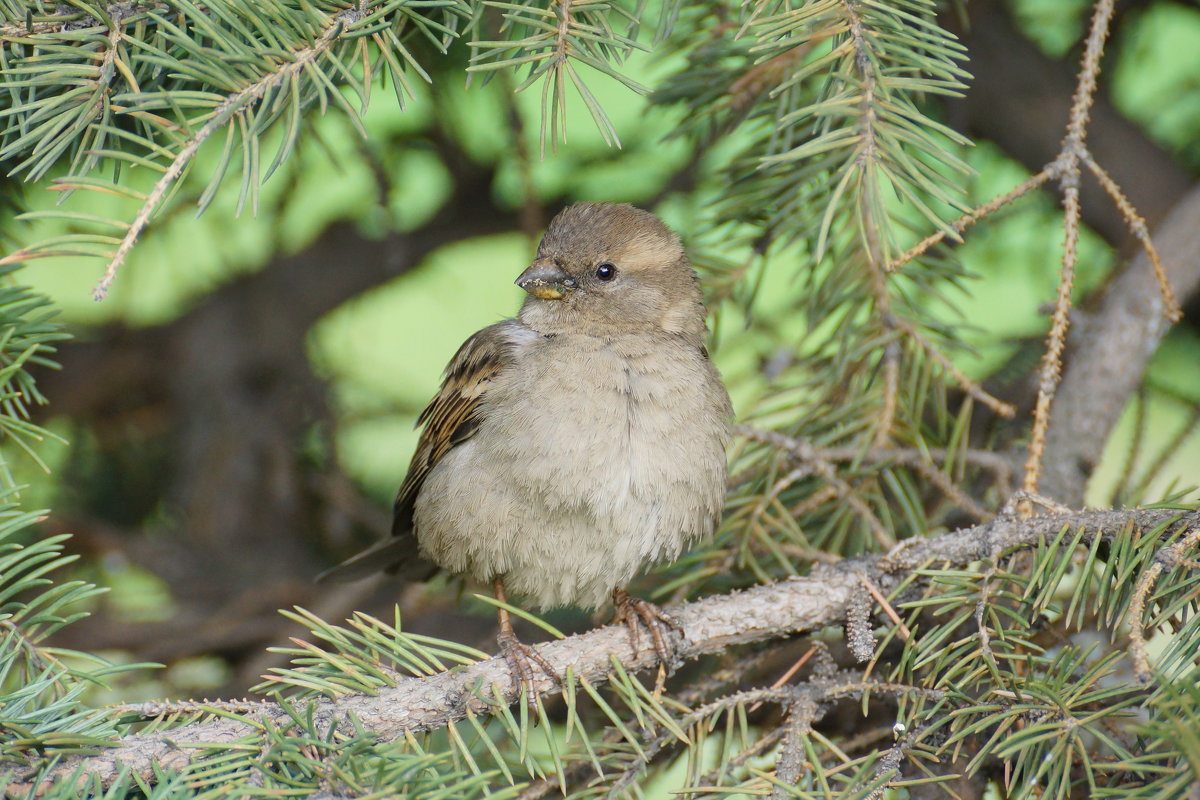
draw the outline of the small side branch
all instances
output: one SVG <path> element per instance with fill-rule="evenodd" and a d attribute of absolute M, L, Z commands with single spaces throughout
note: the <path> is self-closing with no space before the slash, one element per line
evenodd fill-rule
<path fill-rule="evenodd" d="M 808 442 L 773 431 L 738 425 L 734 429 L 737 434 L 787 452 L 801 462 L 802 466 L 782 480 L 790 484 L 810 474 L 817 474 L 827 478 L 835 463 L 853 461 L 871 464 L 897 464 L 910 467 L 918 471 L 952 501 L 964 510 L 982 520 L 989 519 L 992 514 L 960 490 L 936 462 L 944 462 L 952 457 L 992 473 L 994 484 L 1001 497 L 1007 497 L 1012 491 L 1012 465 L 1002 455 L 978 450 L 962 450 L 951 453 L 942 447 L 922 450 L 889 447 L 864 450 L 854 447 L 839 447 L 819 448 Z M 839 478 L 837 483 L 830 483 L 831 489 L 841 497 L 848 486 Z"/>
<path fill-rule="evenodd" d="M 1146 367 L 1169 328 L 1169 308 L 1158 285 L 1146 279 L 1153 265 L 1145 250 L 1138 252 L 1112 283 L 1094 314 L 1086 321 L 1087 333 L 1073 352 L 1054 401 L 1054 414 L 1048 432 L 1041 491 L 1070 506 L 1082 505 L 1088 481 L 1119 418 L 1143 381 Z M 1154 231 L 1168 283 L 1184 298 L 1200 290 L 1200 185 L 1195 186 Z"/>
<path fill-rule="evenodd" d="M 1042 362 L 1038 392 L 1023 485 L 1024 491 L 1036 493 L 1042 469 L 1051 404 L 1062 375 L 1062 356 L 1065 349 L 1076 263 L 1081 209 L 1079 196 L 1080 162 L 1085 152 L 1086 129 L 1097 83 L 1104 43 L 1108 35 L 1115 0 L 1100 0 L 1096 4 L 1082 62 L 1080 75 L 1073 100 L 1062 150 L 1058 160 L 1065 212 L 1065 239 L 1060 277 L 1050 332 Z"/>
<path fill-rule="evenodd" d="M 1134 664 L 1135 677 L 1143 684 L 1148 684 L 1152 678 L 1152 671 L 1146 646 L 1144 618 L 1149 596 L 1161 574 L 1189 563 L 1186 554 L 1200 543 L 1200 528 L 1194 528 L 1177 542 L 1165 548 L 1157 554 L 1153 562 L 1140 576 L 1129 605 L 1130 649 Z"/>

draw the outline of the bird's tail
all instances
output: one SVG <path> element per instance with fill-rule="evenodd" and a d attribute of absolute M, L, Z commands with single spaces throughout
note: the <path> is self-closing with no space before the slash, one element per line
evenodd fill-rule
<path fill-rule="evenodd" d="M 410 529 L 381 541 L 338 565 L 317 575 L 316 582 L 350 582 L 362 579 L 381 571 L 406 581 L 420 581 L 429 579 L 437 569 L 436 565 L 420 556 L 415 536 Z"/>

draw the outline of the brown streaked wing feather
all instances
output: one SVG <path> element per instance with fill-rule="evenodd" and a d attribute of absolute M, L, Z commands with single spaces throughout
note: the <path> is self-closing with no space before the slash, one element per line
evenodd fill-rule
<path fill-rule="evenodd" d="M 441 389 L 419 416 L 416 424 L 424 427 L 407 474 L 397 496 L 394 509 L 393 535 L 399 535 L 412 528 L 413 505 L 427 475 L 451 448 L 469 439 L 476 429 L 481 406 L 488 382 L 512 360 L 512 342 L 503 334 L 515 323 L 506 321 L 483 329 L 465 341 L 446 369 Z"/>
<path fill-rule="evenodd" d="M 441 388 L 417 419 L 417 426 L 424 426 L 407 473 L 395 500 L 392 536 L 319 576 L 318 580 L 354 580 L 382 570 L 413 579 L 428 577 L 435 567 L 419 558 L 413 520 L 414 503 L 429 472 L 450 449 L 470 438 L 477 426 L 481 406 L 488 384 L 495 375 L 512 361 L 513 344 L 505 332 L 519 323 L 507 320 L 481 330 L 465 341 L 447 367 Z"/>

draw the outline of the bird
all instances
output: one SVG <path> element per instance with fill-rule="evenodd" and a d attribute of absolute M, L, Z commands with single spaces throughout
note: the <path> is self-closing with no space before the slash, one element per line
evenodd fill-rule
<path fill-rule="evenodd" d="M 395 502 L 392 536 L 320 576 L 327 580 L 352 580 L 382 570 L 407 578 L 426 578 L 434 567 L 491 585 L 499 603 L 499 646 L 517 680 L 532 680 L 532 663 L 556 678 L 545 658 L 516 638 L 505 605 L 512 592 L 540 609 L 569 606 L 595 610 L 613 601 L 616 621 L 626 623 L 634 651 L 638 651 L 638 624 L 646 625 L 662 660 L 667 661 L 666 629 L 678 626 L 671 614 L 625 591 L 632 579 L 649 565 L 675 560 L 687 546 L 711 535 L 721 519 L 727 476 L 726 454 L 733 414 L 727 391 L 706 350 L 706 314 L 698 279 L 678 236 L 654 214 L 627 204 L 584 202 L 567 206 L 548 224 L 533 261 L 514 282 L 527 293 L 517 316 L 488 326 L 468 338 L 449 362 L 439 391 L 416 420 L 422 432 Z"/>

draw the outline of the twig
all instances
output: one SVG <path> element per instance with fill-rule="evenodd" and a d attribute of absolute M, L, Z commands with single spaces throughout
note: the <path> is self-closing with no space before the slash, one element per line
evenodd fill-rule
<path fill-rule="evenodd" d="M 952 223 L 950 227 L 955 233 L 960 234 L 984 217 L 1015 201 L 1033 189 L 1042 185 L 1057 174 L 1055 163 L 1046 166 L 1038 173 L 1022 182 L 1005 194 L 998 196 L 968 212 Z M 920 257 L 931 247 L 941 242 L 947 235 L 946 231 L 939 231 L 932 234 L 891 262 L 885 267 L 889 271 L 894 271 L 915 258 Z"/>
<path fill-rule="evenodd" d="M 893 683 L 847 680 L 842 675 L 830 679 L 813 680 L 809 684 L 793 687 L 796 696 L 789 705 L 789 713 L 785 726 L 784 739 L 777 762 L 772 798 L 782 800 L 795 796 L 785 788 L 797 784 L 807 761 L 799 755 L 803 752 L 803 740 L 811 732 L 813 723 L 824 715 L 828 708 L 829 701 L 868 692 L 898 695 L 908 694 L 921 695 L 936 700 L 944 698 L 944 691 Z M 875 775 L 880 776 L 888 771 L 882 765 Z M 898 757 L 894 766 L 898 767 Z"/>
<path fill-rule="evenodd" d="M 995 474 L 997 487 L 1003 498 L 1011 491 L 1012 466 L 1002 455 L 977 450 L 958 450 L 951 453 L 942 447 L 923 450 L 897 448 L 867 449 L 851 447 L 819 448 L 809 442 L 772 431 L 738 424 L 734 429 L 738 435 L 778 448 L 809 464 L 808 473 L 818 471 L 817 464 L 851 461 L 862 461 L 873 464 L 899 463 L 916 469 L 962 508 L 981 519 L 989 519 L 991 514 L 959 489 L 931 459 L 946 461 L 951 455 L 964 461 L 990 470 Z M 841 495 L 841 491 L 830 489 L 836 497 Z M 823 497 L 821 503 L 829 498 Z"/>
<path fill-rule="evenodd" d="M 809 693 L 802 693 L 789 705 L 782 745 L 776 763 L 775 776 L 777 784 L 771 795 L 772 800 L 786 800 L 791 794 L 787 788 L 797 784 L 804 770 L 804 741 L 820 713 L 819 705 Z"/>
<path fill-rule="evenodd" d="M 1028 449 L 1023 488 L 1030 493 L 1037 492 L 1050 416 L 1050 407 L 1062 373 L 1062 355 L 1065 348 L 1075 273 L 1080 216 L 1079 185 L 1080 174 L 1079 163 L 1085 150 L 1086 128 L 1097 82 L 1104 43 L 1107 37 L 1115 0 L 1097 0 L 1082 62 L 1080 74 L 1069 117 L 1067 132 L 1058 161 L 1065 213 L 1064 227 L 1066 234 L 1060 277 L 1051 327 L 1042 364 L 1032 432 Z"/>
<path fill-rule="evenodd" d="M 812 474 L 815 467 L 808 465 L 803 465 L 792 470 L 774 483 L 755 506 L 749 516 L 748 521 L 753 524 L 765 513 L 767 506 L 771 505 L 779 496 L 785 490 L 796 482 Z"/>
<path fill-rule="evenodd" d="M 860 578 L 862 584 L 892 622 L 896 625 L 901 639 L 906 642 L 911 639 L 911 633 L 896 611 L 879 590 L 875 583 L 864 573 Z"/>
<path fill-rule="evenodd" d="M 1081 506 L 1088 481 L 1115 426 L 1143 379 L 1145 369 L 1168 327 L 1160 287 L 1145 278 L 1150 268 L 1148 256 L 1140 250 L 1108 289 L 1105 297 L 1087 324 L 1087 332 L 1073 353 L 1054 401 L 1054 413 L 1048 434 L 1041 492 L 1072 506 Z M 1183 298 L 1200 288 L 1200 186 L 1196 186 L 1183 198 L 1153 233 L 1171 283 Z"/>
<path fill-rule="evenodd" d="M 879 413 L 874 444 L 875 448 L 884 448 L 891 442 L 898 403 L 900 363 L 900 344 L 894 338 L 884 346 L 883 365 L 883 404 Z"/>
<path fill-rule="evenodd" d="M 66 4 L 56 4 L 55 12 L 45 16 L 52 17 L 51 21 L 33 22 L 26 25 L 8 25 L 0 26 L 0 40 L 26 38 L 47 33 L 56 33 L 79 26 L 81 30 L 101 25 L 102 21 L 81 11 L 76 7 Z M 81 18 L 85 19 L 92 24 L 80 23 Z"/>
<path fill-rule="evenodd" d="M 819 649 L 815 645 L 811 647 L 798 659 L 773 683 L 771 688 L 779 688 L 788 682 L 795 674 Z"/>
<path fill-rule="evenodd" d="M 886 550 L 895 546 L 896 540 L 892 533 L 883 524 L 871 508 L 858 494 L 850 484 L 838 476 L 832 465 L 825 461 L 820 461 L 815 464 L 817 473 L 823 477 L 828 483 L 839 491 L 839 495 L 867 524 L 879 545 Z"/>
<path fill-rule="evenodd" d="M 879 225 L 876 220 L 876 205 L 870 200 L 879 187 L 876 167 L 879 157 L 877 125 L 878 91 L 878 66 L 873 49 L 869 43 L 858 0 L 841 0 L 849 39 L 854 49 L 854 63 L 858 76 L 860 98 L 858 104 L 856 158 L 860 168 L 858 179 L 860 194 L 859 210 L 863 216 L 861 228 L 865 252 L 872 272 L 880 275 L 882 265 L 886 260 L 878 238 Z M 887 307 L 880 307 L 878 313 L 887 314 Z M 881 294 L 886 299 L 886 291 Z"/>
<path fill-rule="evenodd" d="M 810 660 L 812 656 L 818 652 L 819 648 L 817 644 L 814 644 L 798 659 L 775 681 L 771 684 L 770 688 L 775 689 L 784 686 L 799 670 L 802 666 Z M 748 707 L 748 711 L 752 713 L 762 706 L 762 700 Z"/>
<path fill-rule="evenodd" d="M 546 122 L 549 116 L 551 127 L 552 148 L 556 153 L 559 134 L 559 119 L 565 112 L 562 89 L 564 82 L 563 74 L 564 68 L 568 68 L 570 46 L 568 37 L 573 20 L 571 13 L 572 0 L 558 0 L 556 14 L 558 20 L 552 66 L 555 95 L 552 99 L 548 97 L 552 81 L 548 79 L 543 83 L 542 96 L 543 110 L 539 135 L 539 158 L 545 160 Z"/>
<path fill-rule="evenodd" d="M 995 413 L 1008 419 L 1015 416 L 1016 410 L 1012 405 L 996 398 L 984 390 L 980 384 L 970 378 L 964 373 L 927 338 L 917 330 L 913 324 L 907 320 L 896 317 L 894 323 L 903 330 L 927 352 L 965 392 L 988 407 Z"/>
<path fill-rule="evenodd" d="M 900 763 L 903 758 L 909 737 L 905 737 L 888 749 L 877 765 L 874 778 L 880 784 L 863 798 L 863 800 L 880 800 L 890 784 L 883 779 L 899 773 Z"/>
<path fill-rule="evenodd" d="M 885 548 L 893 547 L 896 543 L 895 539 L 867 504 L 849 484 L 837 474 L 833 464 L 821 457 L 818 450 L 809 444 L 772 431 L 751 428 L 737 424 L 734 428 L 735 433 L 775 446 L 797 455 L 809 464 L 811 472 L 818 475 L 837 491 L 839 496 L 865 521 L 880 545 Z"/>
<path fill-rule="evenodd" d="M 1000 512 L 1002 516 L 1010 516 L 1022 513 L 1020 508 L 1033 504 L 1038 505 L 1055 514 L 1067 514 L 1072 510 L 1052 499 L 1034 492 L 1030 492 L 1022 489 L 1015 492 L 1008 500 L 1002 508 Z"/>
<path fill-rule="evenodd" d="M 132 715 L 145 719 L 153 719 L 185 714 L 211 714 L 217 712 L 250 715 L 273 710 L 274 705 L 268 701 L 246 698 L 239 700 L 185 700 L 175 701 L 159 700 L 140 703 L 127 703 L 111 705 L 105 708 L 116 713 Z"/>
<path fill-rule="evenodd" d="M 994 654 L 990 644 L 990 634 L 985 621 L 985 616 L 991 580 L 998 570 L 999 556 L 997 552 L 989 561 L 988 567 L 980 577 L 979 584 L 979 599 L 976 605 L 974 616 L 979 637 L 981 653 L 995 672 L 998 670 Z"/>
<path fill-rule="evenodd" d="M 937 488 L 949 499 L 961 508 L 979 520 L 988 520 L 994 515 L 979 504 L 957 486 L 945 472 L 926 462 L 917 461 L 912 464 L 913 468 L 919 472 Z"/>
<path fill-rule="evenodd" d="M 1185 553 L 1200 543 L 1200 527 L 1194 527 L 1180 540 L 1157 553 L 1153 561 L 1139 578 L 1129 604 L 1128 615 L 1129 624 L 1130 652 L 1133 660 L 1135 678 L 1142 684 L 1148 684 L 1153 676 L 1146 647 L 1144 631 L 1144 615 L 1148 598 L 1159 576 L 1165 571 L 1172 570 L 1189 562 L 1185 557 Z"/>
<path fill-rule="evenodd" d="M 788 510 L 794 519 L 813 512 L 817 509 L 840 496 L 840 492 L 832 486 L 825 486 L 818 489 L 806 498 Z M 821 555 L 815 554 L 805 554 L 805 556 L 814 560 L 826 560 L 835 561 L 841 557 L 827 553 Z M 780 545 L 786 547 L 787 543 Z"/>
<path fill-rule="evenodd" d="M 44 650 L 31 641 L 25 631 L 10 618 L 0 619 L 0 628 L 7 632 L 7 636 L 15 641 L 20 649 L 24 650 L 30 663 L 35 666 L 36 671 L 53 676 L 53 682 L 56 688 L 61 691 L 65 689 L 61 678 L 69 673 L 69 668 L 57 658 L 54 652 Z"/>
<path fill-rule="evenodd" d="M 1153 268 L 1165 306 L 1164 314 L 1169 321 L 1178 322 L 1182 317 L 1182 312 L 1162 263 L 1157 249 L 1151 239 L 1145 221 L 1108 173 L 1096 162 L 1089 151 L 1084 150 L 1081 155 L 1082 159 L 1115 203 L 1125 219 L 1131 231 L 1139 241 Z"/>
<path fill-rule="evenodd" d="M 714 701 L 690 712 L 679 721 L 681 727 L 687 728 L 701 723 L 709 717 L 726 709 L 739 705 L 751 703 L 756 707 L 765 702 L 786 703 L 792 699 L 794 687 L 780 688 L 773 687 L 765 689 L 754 689 L 737 692 Z M 608 793 L 610 800 L 620 797 L 625 788 L 629 786 L 641 771 L 663 752 L 667 745 L 677 740 L 675 736 L 669 732 L 663 732 L 644 747 L 645 757 L 634 764 L 619 775 L 610 787 Z"/>

